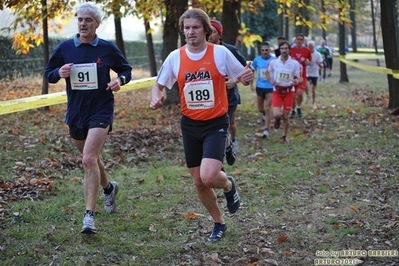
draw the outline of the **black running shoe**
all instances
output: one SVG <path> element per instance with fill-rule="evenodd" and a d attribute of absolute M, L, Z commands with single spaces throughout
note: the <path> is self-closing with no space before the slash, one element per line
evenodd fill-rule
<path fill-rule="evenodd" d="M 225 192 L 224 194 L 226 198 L 227 204 L 228 209 L 230 213 L 235 213 L 238 209 L 240 205 L 240 197 L 236 189 L 233 177 L 229 176 L 227 177 L 229 180 L 230 182 L 231 180 L 232 187 L 230 191 L 229 192 Z"/>
<path fill-rule="evenodd" d="M 230 143 L 230 145 L 226 150 L 225 155 L 226 153 L 226 160 L 228 164 L 229 165 L 233 165 L 235 162 L 236 156 L 233 149 L 232 145 Z"/>
<path fill-rule="evenodd" d="M 292 111 L 291 116 L 290 114 L 289 118 L 294 118 L 296 113 L 295 111 Z"/>
<path fill-rule="evenodd" d="M 302 118 L 302 113 L 301 108 L 297 108 L 298 117 L 301 118 Z"/>
<path fill-rule="evenodd" d="M 208 241 L 213 242 L 218 240 L 221 239 L 224 233 L 227 229 L 227 225 L 226 224 L 216 223 L 215 222 L 212 234 L 209 236 Z"/>
<path fill-rule="evenodd" d="M 282 118 L 276 118 L 274 122 L 274 128 L 277 129 L 280 127 L 281 119 Z"/>
<path fill-rule="evenodd" d="M 288 143 L 288 138 L 284 135 L 285 136 L 281 136 L 283 137 L 281 138 L 283 143 Z"/>

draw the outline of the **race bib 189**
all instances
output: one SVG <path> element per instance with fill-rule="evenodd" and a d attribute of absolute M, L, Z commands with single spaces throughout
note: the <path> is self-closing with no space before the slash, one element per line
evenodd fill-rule
<path fill-rule="evenodd" d="M 186 105 L 188 109 L 208 109 L 214 107 L 214 96 L 213 83 L 210 79 L 206 81 L 201 81 L 191 82 L 186 84 L 184 90 L 184 96 L 185 94 Z"/>

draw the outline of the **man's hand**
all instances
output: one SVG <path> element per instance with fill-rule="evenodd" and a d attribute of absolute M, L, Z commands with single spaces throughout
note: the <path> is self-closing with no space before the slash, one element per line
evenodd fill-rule
<path fill-rule="evenodd" d="M 162 106 L 165 98 L 163 94 L 163 87 L 157 83 L 153 86 L 152 90 L 150 106 L 150 109 L 155 110 Z"/>
<path fill-rule="evenodd" d="M 231 89 L 235 87 L 234 86 L 238 83 L 232 80 L 233 79 L 228 78 L 226 81 L 226 87 L 227 89 Z"/>
<path fill-rule="evenodd" d="M 253 70 L 249 67 L 251 66 L 251 62 L 249 62 L 244 69 L 242 73 L 242 74 L 239 79 L 244 86 L 247 86 L 253 81 L 254 77 Z"/>
<path fill-rule="evenodd" d="M 59 70 L 58 72 L 60 77 L 63 78 L 67 78 L 69 77 L 71 73 L 71 69 L 73 65 L 73 63 L 70 63 L 63 65 Z"/>
<path fill-rule="evenodd" d="M 105 89 L 107 90 L 111 90 L 115 92 L 119 91 L 121 89 L 120 85 L 121 87 L 121 81 L 119 77 L 117 78 L 112 81 L 106 84 L 109 86 Z"/>

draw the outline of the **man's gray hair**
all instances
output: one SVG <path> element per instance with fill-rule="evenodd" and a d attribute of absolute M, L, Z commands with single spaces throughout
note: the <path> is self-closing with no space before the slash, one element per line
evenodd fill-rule
<path fill-rule="evenodd" d="M 102 18 L 102 13 L 99 7 L 89 2 L 86 2 L 78 7 L 76 14 L 78 16 L 79 13 L 88 12 L 92 14 L 95 20 L 99 23 L 101 22 Z"/>

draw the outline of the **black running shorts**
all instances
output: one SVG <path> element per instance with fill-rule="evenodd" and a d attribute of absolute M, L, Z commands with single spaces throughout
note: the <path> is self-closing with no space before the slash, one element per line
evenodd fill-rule
<path fill-rule="evenodd" d="M 229 116 L 226 114 L 223 116 L 205 121 L 201 121 L 193 120 L 185 116 L 182 116 L 181 121 L 181 125 L 184 150 L 186 159 L 186 163 L 188 168 L 196 167 L 200 166 L 203 158 L 209 158 L 216 159 L 223 162 L 225 151 L 226 141 L 228 136 L 229 122 Z"/>
<path fill-rule="evenodd" d="M 110 125 L 108 133 L 112 131 L 112 124 L 98 120 L 92 120 L 88 126 L 82 129 L 79 128 L 74 126 L 69 126 L 69 132 L 71 137 L 76 140 L 85 140 L 87 137 L 89 129 L 94 128 L 106 128 Z"/>

